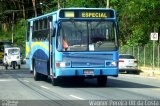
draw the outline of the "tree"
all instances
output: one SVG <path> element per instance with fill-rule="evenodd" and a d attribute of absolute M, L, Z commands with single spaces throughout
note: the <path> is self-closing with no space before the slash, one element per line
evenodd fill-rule
<path fill-rule="evenodd" d="M 32 0 L 32 2 L 35 14 L 35 18 L 37 15 L 36 4 L 36 0 Z"/>
<path fill-rule="evenodd" d="M 131 0 L 133 1 L 127 0 L 122 0 L 124 1 L 119 0 L 119 7 L 116 6 L 117 8 L 119 20 L 120 27 L 121 37 L 122 44 L 129 44 L 127 43 L 134 45 L 134 44 L 139 45 L 144 45 L 150 42 L 149 37 L 151 32 L 156 31 L 158 31 L 159 24 L 160 20 L 158 17 L 159 12 L 160 8 L 159 7 L 160 1 L 154 0 Z"/>

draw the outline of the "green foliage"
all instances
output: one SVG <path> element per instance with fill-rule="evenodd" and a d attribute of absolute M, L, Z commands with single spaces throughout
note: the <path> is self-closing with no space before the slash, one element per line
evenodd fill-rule
<path fill-rule="evenodd" d="M 132 46 L 143 45 L 145 42 L 146 41 L 144 37 L 143 36 L 145 35 L 143 31 L 142 30 L 142 26 L 138 25 L 140 26 L 134 25 L 136 26 L 132 26 L 132 33 L 130 39 L 128 41 L 128 45 Z"/>
<path fill-rule="evenodd" d="M 14 44 L 19 47 L 21 47 L 22 52 L 26 51 L 25 50 L 25 46 L 26 36 L 26 20 L 25 19 L 21 19 L 20 22 L 19 20 L 15 26 L 14 33 Z"/>
<path fill-rule="evenodd" d="M 25 47 L 26 34 L 25 36 L 26 30 L 26 20 L 25 19 L 21 19 L 21 20 L 17 22 L 18 23 L 14 25 L 13 34 L 13 42 L 14 46 L 16 46 L 20 47 L 24 55 Z M 1 37 L 0 35 L 0 40 L 7 40 L 12 41 L 12 31 L 11 30 L 7 31 L 5 31 L 1 29 L 0 33 Z"/>
<path fill-rule="evenodd" d="M 70 1 L 66 3 L 66 7 L 85 7 L 87 3 L 86 2 L 89 2 L 86 0 L 86 1 L 85 3 L 85 0 L 67 0 Z"/>
<path fill-rule="evenodd" d="M 158 17 L 160 14 L 160 9 L 158 5 L 160 4 L 160 1 L 154 0 L 125 0 L 125 2 L 121 0 L 119 0 L 119 6 L 117 10 L 119 14 L 118 13 L 119 19 L 119 23 L 121 36 L 121 40 L 122 44 L 135 45 L 144 45 L 151 42 L 149 37 L 151 32 L 158 32 L 160 29 L 159 30 L 160 24 L 160 18 Z"/>
<path fill-rule="evenodd" d="M 10 31 L 6 32 L 7 31 L 0 30 L 0 40 L 7 40 L 11 41 L 11 32 Z"/>

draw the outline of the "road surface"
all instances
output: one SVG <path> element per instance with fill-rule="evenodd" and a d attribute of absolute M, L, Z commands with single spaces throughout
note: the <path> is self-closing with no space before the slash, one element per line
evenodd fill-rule
<path fill-rule="evenodd" d="M 160 100 L 160 79 L 158 79 L 142 77 L 138 75 L 134 75 L 120 74 L 119 77 L 109 77 L 108 82 L 108 86 L 106 87 L 101 87 L 97 86 L 96 81 L 96 79 L 87 79 L 82 83 L 78 83 L 70 79 L 64 80 L 66 81 L 63 80 L 59 86 L 52 86 L 50 80 L 46 80 L 36 81 L 34 80 L 33 76 L 28 69 L 21 67 L 23 68 L 19 70 L 17 69 L 13 70 L 12 67 L 5 71 L 1 66 L 0 73 L 0 101 L 1 99 L 0 105 L 7 106 L 7 104 L 11 104 L 10 106 L 14 104 L 16 106 L 30 106 L 28 105 L 53 106 L 89 106 L 93 105 L 96 106 L 101 105 L 106 106 L 104 105 L 111 106 L 127 106 L 128 104 L 134 106 L 141 105 L 139 106 L 148 105 L 158 106 L 160 105 L 160 101 L 154 101 L 156 100 Z"/>

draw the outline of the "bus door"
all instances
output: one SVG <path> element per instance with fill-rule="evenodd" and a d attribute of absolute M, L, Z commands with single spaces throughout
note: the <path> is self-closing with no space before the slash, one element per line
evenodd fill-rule
<path fill-rule="evenodd" d="M 28 45 L 29 49 L 27 58 L 29 63 L 28 62 L 30 70 L 33 70 L 32 63 L 32 49 L 31 51 L 32 47 L 31 49 L 32 44 L 32 40 L 33 26 L 33 21 L 30 21 L 30 26 L 28 30 L 29 30 L 29 32 Z"/>
<path fill-rule="evenodd" d="M 55 13 L 52 18 L 52 21 L 50 23 L 50 44 L 49 42 L 50 46 L 50 75 L 54 75 L 53 74 L 54 69 L 55 69 L 53 64 L 55 61 L 55 41 L 56 27 L 57 16 Z"/>

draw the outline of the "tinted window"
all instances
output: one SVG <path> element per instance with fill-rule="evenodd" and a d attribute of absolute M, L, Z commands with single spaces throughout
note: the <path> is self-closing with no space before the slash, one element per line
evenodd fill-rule
<path fill-rule="evenodd" d="M 52 22 L 52 17 L 47 17 L 40 20 L 37 20 L 33 22 L 34 30 L 33 29 L 32 41 L 48 41 L 49 40 L 49 36 L 50 32 L 49 33 L 50 29 L 49 31 L 50 27 L 49 29 L 49 23 Z"/>
<path fill-rule="evenodd" d="M 112 51 L 117 50 L 117 41 L 116 28 L 114 22 L 102 21 L 74 21 L 70 20 L 70 21 L 61 22 L 59 26 L 57 44 L 58 50 L 62 51 L 62 46 L 61 46 L 63 42 L 63 39 L 67 41 L 67 43 L 69 46 L 67 50 L 68 51 Z"/>

